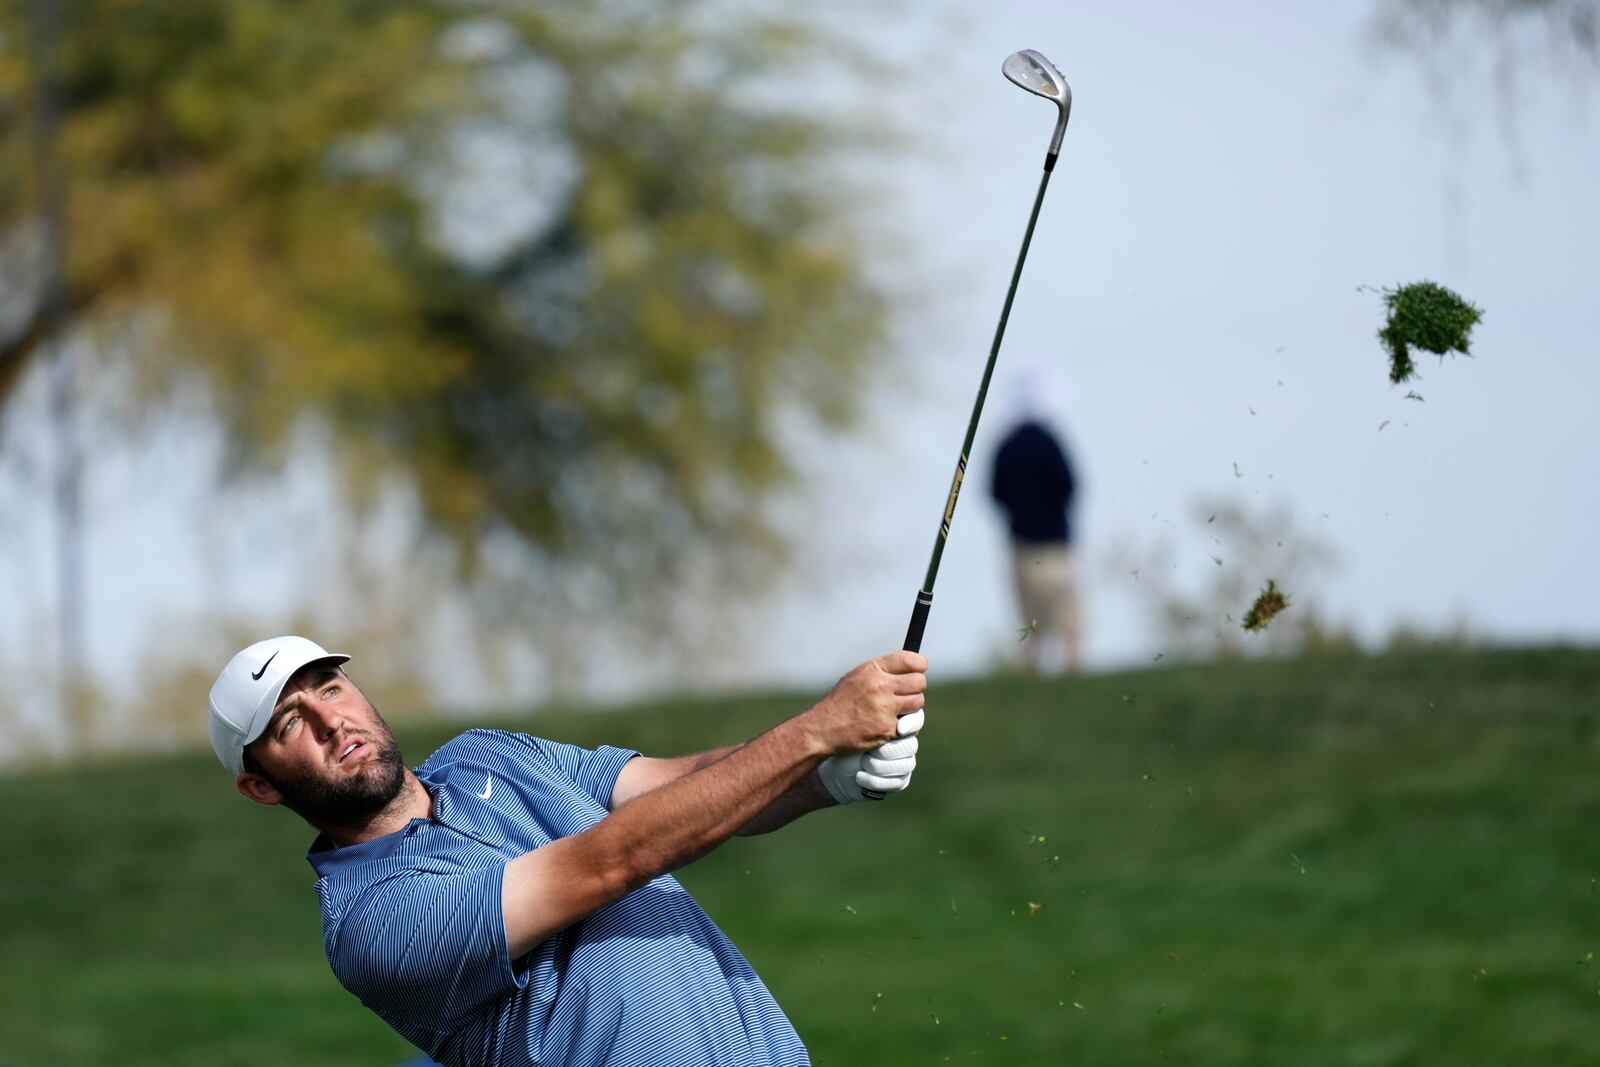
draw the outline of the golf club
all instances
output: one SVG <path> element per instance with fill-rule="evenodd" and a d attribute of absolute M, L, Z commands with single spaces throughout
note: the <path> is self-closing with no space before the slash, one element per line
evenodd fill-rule
<path fill-rule="evenodd" d="M 972 411 L 923 583 L 918 593 L 903 648 L 919 652 L 932 602 L 934 585 L 983 406 L 1044 195 L 1058 155 L 1070 112 L 1071 92 L 1066 80 L 1052 63 L 1039 52 L 1029 49 L 1014 53 L 1003 62 L 1002 72 L 1008 80 L 1034 94 L 1050 100 L 1058 108 L 1058 118 L 1043 168 L 1043 172 Z M 862 790 L 869 799 L 882 799 L 884 794 L 871 790 Z"/>

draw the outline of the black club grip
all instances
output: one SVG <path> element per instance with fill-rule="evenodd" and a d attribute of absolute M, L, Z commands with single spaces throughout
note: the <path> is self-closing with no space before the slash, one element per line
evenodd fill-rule
<path fill-rule="evenodd" d="M 932 603 L 932 594 L 927 592 L 919 592 L 916 601 L 903 647 L 905 651 L 919 652 Z M 875 790 L 863 789 L 863 795 L 866 799 L 877 800 L 884 800 L 884 794 Z"/>
<path fill-rule="evenodd" d="M 903 647 L 907 651 L 919 653 L 932 603 L 932 593 L 919 591 Z"/>

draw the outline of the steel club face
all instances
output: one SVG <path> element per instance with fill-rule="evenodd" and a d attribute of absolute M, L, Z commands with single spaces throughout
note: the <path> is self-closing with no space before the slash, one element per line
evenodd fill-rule
<path fill-rule="evenodd" d="M 1065 79 L 1051 61 L 1035 50 L 1028 49 L 1013 53 L 1003 62 L 1002 71 L 1008 80 L 1030 92 L 1050 100 L 1058 107 L 1059 116 L 1049 151 L 1051 157 L 1058 154 L 1070 113 L 1071 103 L 1071 90 Z"/>

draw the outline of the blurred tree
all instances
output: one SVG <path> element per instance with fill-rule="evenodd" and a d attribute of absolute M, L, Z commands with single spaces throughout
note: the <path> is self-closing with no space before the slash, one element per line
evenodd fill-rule
<path fill-rule="evenodd" d="M 1377 40 L 1416 56 L 1431 75 L 1439 92 L 1447 93 L 1460 82 L 1468 83 L 1460 88 L 1472 107 L 1482 109 L 1482 91 L 1475 78 L 1477 66 L 1487 59 L 1503 119 L 1508 124 L 1521 68 L 1589 75 L 1600 70 L 1600 0 L 1376 0 L 1371 25 Z"/>
<path fill-rule="evenodd" d="M 390 473 L 412 485 L 426 526 L 472 575 L 485 550 L 510 546 L 537 570 L 584 566 L 614 591 L 671 563 L 686 543 L 717 545 L 730 565 L 764 556 L 779 543 L 757 505 L 789 473 L 777 439 L 779 417 L 797 413 L 835 424 L 845 421 L 881 331 L 882 305 L 849 235 L 850 198 L 830 180 L 829 153 L 867 133 L 792 93 L 809 63 L 850 59 L 837 43 L 773 10 L 692 0 L 602 0 L 560 5 L 464 0 L 84 0 L 66 7 L 59 67 L 63 104 L 59 140 L 67 223 L 62 316 L 53 317 L 32 272 L 50 193 L 30 181 L 27 104 L 34 89 L 19 5 L 0 6 L 0 278 L 18 281 L 0 296 L 0 416 L 27 367 L 64 331 L 138 338 L 138 384 L 124 399 L 133 414 L 156 413 L 176 385 L 203 381 L 231 445 L 230 473 L 275 469 L 307 427 L 325 428 L 356 509 Z"/>
<path fill-rule="evenodd" d="M 1592 60 L 1600 59 L 1600 3 L 1595 0 L 1380 0 L 1376 13 L 1380 30 L 1398 43 L 1423 50 L 1440 45 L 1465 24 L 1475 22 L 1498 38 L 1514 32 L 1527 25 L 1542 29 L 1551 51 L 1576 53 Z"/>
<path fill-rule="evenodd" d="M 1218 497 L 1197 500 L 1190 507 L 1191 526 L 1207 540 L 1204 560 L 1186 561 L 1184 582 L 1178 580 L 1179 548 L 1163 536 L 1147 546 L 1124 540 L 1110 559 L 1111 572 L 1120 580 L 1131 577 L 1159 640 L 1161 657 L 1174 659 L 1225 658 L 1258 653 L 1281 655 L 1354 649 L 1356 639 L 1346 626 L 1327 617 L 1315 604 L 1315 590 L 1337 566 L 1337 554 L 1319 534 L 1299 528 L 1284 506 L 1254 511 L 1244 502 Z M 1248 611 L 1270 579 L 1290 605 L 1266 627 L 1248 633 L 1242 626 Z M 1185 545 L 1197 544 L 1196 538 L 1184 538 Z"/>

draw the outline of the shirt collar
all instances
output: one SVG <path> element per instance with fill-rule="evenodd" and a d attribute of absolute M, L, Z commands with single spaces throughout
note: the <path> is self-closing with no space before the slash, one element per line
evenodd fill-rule
<path fill-rule="evenodd" d="M 451 770 L 457 765 L 449 763 L 419 771 L 418 777 L 431 797 L 431 818 L 413 818 L 406 826 L 383 836 L 348 846 L 336 847 L 322 834 L 318 834 L 308 849 L 306 858 L 320 877 L 327 877 L 342 868 L 392 857 L 416 834 L 438 827 L 448 828 L 493 848 L 503 845 L 503 838 L 494 832 L 487 820 L 473 820 L 470 815 L 481 802 L 475 795 L 468 804 L 459 799 L 462 791 L 471 787 L 450 782 Z"/>

